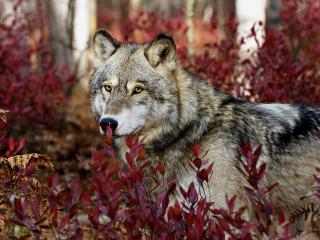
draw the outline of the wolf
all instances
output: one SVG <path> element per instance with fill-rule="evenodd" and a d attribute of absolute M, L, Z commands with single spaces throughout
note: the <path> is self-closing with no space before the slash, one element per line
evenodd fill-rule
<path fill-rule="evenodd" d="M 149 160 L 162 162 L 166 169 L 166 179 L 174 179 L 178 185 L 186 188 L 192 182 L 197 183 L 195 175 L 188 162 L 192 155 L 192 149 L 195 144 L 200 144 L 201 154 L 208 152 L 205 158 L 210 163 L 214 163 L 213 175 L 205 189 L 206 197 L 218 207 L 226 207 L 225 196 L 237 196 L 238 205 L 247 207 L 250 216 L 250 206 L 243 188 L 246 183 L 238 168 L 240 164 L 239 153 L 239 146 L 248 139 L 262 145 L 260 161 L 267 164 L 267 172 L 264 182 L 265 186 L 277 182 L 278 186 L 272 191 L 271 200 L 289 216 L 293 212 L 310 204 L 319 205 L 310 195 L 313 190 L 315 169 L 319 165 L 320 147 L 320 110 L 304 104 L 288 104 L 270 103 L 260 104 L 247 102 L 216 90 L 208 83 L 183 68 L 177 59 L 175 42 L 171 36 L 160 34 L 150 42 L 142 44 L 130 44 L 120 43 L 104 30 L 99 30 L 94 34 L 93 45 L 95 56 L 94 65 L 95 69 L 90 81 L 90 91 L 92 112 L 100 126 L 102 134 L 110 125 L 120 156 L 126 150 L 122 143 L 125 135 L 136 134 L 141 137 Z M 179 199 L 180 195 L 177 191 L 174 196 Z"/>

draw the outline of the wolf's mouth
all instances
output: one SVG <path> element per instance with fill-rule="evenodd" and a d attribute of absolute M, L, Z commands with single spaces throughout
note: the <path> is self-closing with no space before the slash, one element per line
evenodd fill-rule
<path fill-rule="evenodd" d="M 131 133 L 127 134 L 118 134 L 115 132 L 113 132 L 112 137 L 116 139 L 119 138 L 124 137 L 128 135 L 131 136 L 135 135 L 139 135 L 140 130 L 141 132 L 141 127 L 138 127 L 134 129 Z"/>
<path fill-rule="evenodd" d="M 118 130 L 112 131 L 112 138 L 116 139 L 118 138 L 125 137 L 127 135 L 131 135 L 129 136 L 135 135 L 139 135 L 141 133 L 142 127 L 140 126 L 138 127 L 136 127 L 133 131 L 132 129 L 131 133 L 125 134 L 120 134 L 116 131 Z M 105 130 L 104 132 L 103 130 L 100 126 L 100 134 L 103 135 L 105 134 Z"/>

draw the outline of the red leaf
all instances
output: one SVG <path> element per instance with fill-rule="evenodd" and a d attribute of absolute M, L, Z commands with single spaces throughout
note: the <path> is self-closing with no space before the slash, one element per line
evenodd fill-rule
<path fill-rule="evenodd" d="M 67 215 L 63 216 L 60 222 L 60 226 L 58 227 L 61 229 L 63 229 L 69 221 L 69 217 L 70 216 Z"/>
<path fill-rule="evenodd" d="M 253 189 L 245 186 L 244 187 L 246 195 L 250 198 L 257 196 L 256 195 Z"/>
<path fill-rule="evenodd" d="M 220 209 L 213 209 L 211 210 L 210 210 L 213 215 L 222 215 L 223 213 L 224 212 Z"/>
<path fill-rule="evenodd" d="M 204 206 L 205 208 L 206 203 L 205 199 L 201 199 L 198 203 L 197 208 L 198 212 L 202 214 L 204 214 L 203 212 L 204 210 Z"/>
<path fill-rule="evenodd" d="M 236 223 L 241 224 L 243 221 L 241 218 L 246 209 L 245 207 L 241 207 L 237 212 L 235 216 L 235 219 Z"/>
<path fill-rule="evenodd" d="M 226 200 L 228 208 L 229 213 L 232 213 L 234 208 L 236 197 L 237 196 L 233 196 L 229 201 L 227 196 L 226 195 Z"/>
<path fill-rule="evenodd" d="M 26 143 L 26 139 L 24 138 L 22 138 L 19 143 L 19 145 L 17 149 L 16 148 L 16 152 L 18 152 L 24 147 Z"/>
<path fill-rule="evenodd" d="M 40 215 L 39 202 L 37 199 L 33 199 L 31 202 L 31 208 L 36 221 L 38 221 L 40 219 Z"/>
<path fill-rule="evenodd" d="M 129 149 L 132 149 L 133 143 L 133 138 L 129 136 L 126 136 L 125 141 L 126 141 L 126 145 L 127 145 Z"/>
<path fill-rule="evenodd" d="M 193 204 L 197 202 L 198 200 L 198 196 L 197 192 L 195 188 L 194 182 L 192 182 L 189 187 L 188 192 L 188 200 Z"/>
<path fill-rule="evenodd" d="M 278 186 L 278 183 L 275 183 L 271 184 L 268 188 L 268 192 L 271 192 L 274 188 Z"/>
<path fill-rule="evenodd" d="M 195 158 L 193 162 L 197 169 L 201 169 L 200 168 L 202 165 L 202 160 L 201 159 L 197 157 L 198 158 Z"/>
<path fill-rule="evenodd" d="M 278 218 L 279 224 L 283 224 L 285 221 L 285 216 L 283 211 L 280 211 L 278 215 Z"/>
<path fill-rule="evenodd" d="M 123 179 L 126 179 L 127 178 L 127 174 L 125 173 L 126 172 L 121 169 L 119 169 L 118 172 L 119 177 Z"/>
<path fill-rule="evenodd" d="M 81 201 L 85 208 L 86 207 L 89 205 L 91 198 L 90 200 L 90 196 L 88 192 L 86 191 L 82 191 L 81 195 L 80 196 Z"/>
<path fill-rule="evenodd" d="M 259 169 L 259 171 L 257 175 L 257 179 L 258 183 L 265 175 L 267 165 L 266 164 L 266 163 L 265 163 L 261 164 L 261 165 Z"/>
<path fill-rule="evenodd" d="M 58 210 L 56 205 L 54 205 L 51 209 L 51 214 L 52 212 L 51 217 L 51 221 L 54 227 L 57 228 L 57 222 Z"/>
<path fill-rule="evenodd" d="M 83 238 L 84 233 L 83 232 L 82 228 L 77 228 L 76 233 L 76 239 L 78 240 L 82 240 Z"/>
<path fill-rule="evenodd" d="M 229 233 L 231 232 L 230 229 L 230 227 L 227 221 L 223 219 L 219 218 L 218 219 L 218 220 L 220 227 Z"/>
<path fill-rule="evenodd" d="M 208 174 L 212 174 L 214 163 L 211 163 L 207 169 Z"/>
<path fill-rule="evenodd" d="M 157 199 L 157 204 L 158 208 L 156 214 L 156 218 L 162 217 L 166 212 L 167 207 L 168 207 L 169 200 L 168 193 L 167 195 L 164 191 L 163 193 L 160 193 Z"/>
<path fill-rule="evenodd" d="M 200 146 L 199 144 L 196 144 L 193 149 L 193 154 L 196 158 L 197 156 L 198 158 Z"/>
<path fill-rule="evenodd" d="M 126 155 L 126 160 L 130 168 L 131 166 L 131 169 L 134 165 L 134 160 L 132 158 L 131 154 L 127 152 Z"/>
<path fill-rule="evenodd" d="M 156 169 L 157 169 L 159 173 L 163 176 L 165 172 L 165 170 L 164 165 L 160 162 L 158 162 Z"/>
<path fill-rule="evenodd" d="M 144 170 L 146 167 L 151 165 L 151 161 L 147 160 L 149 161 L 144 161 L 140 168 L 140 169 Z"/>
<path fill-rule="evenodd" d="M 181 193 L 185 200 L 187 197 L 187 192 L 180 186 L 179 188 Z"/>
<path fill-rule="evenodd" d="M 48 217 L 46 216 L 38 220 L 35 224 L 35 225 L 39 225 L 48 220 Z M 40 228 L 44 228 L 47 226 L 40 226 Z"/>
<path fill-rule="evenodd" d="M 208 182 L 208 171 L 205 169 L 200 170 L 197 174 L 197 176 L 200 180 Z"/>
<path fill-rule="evenodd" d="M 138 152 L 137 161 L 139 161 L 143 159 L 145 155 L 145 149 L 144 148 L 140 148 Z"/>
<path fill-rule="evenodd" d="M 10 137 L 9 140 L 9 148 L 12 153 L 15 147 L 14 139 Z"/>
<path fill-rule="evenodd" d="M 156 168 L 154 168 L 151 164 L 150 169 L 151 173 L 155 176 L 157 176 L 157 172 Z"/>
<path fill-rule="evenodd" d="M 241 145 L 240 151 L 242 155 L 243 156 L 247 159 L 249 159 L 251 156 L 251 151 L 252 153 L 250 141 L 247 141 L 245 142 Z"/>
<path fill-rule="evenodd" d="M 98 207 L 99 206 L 94 206 L 94 207 L 91 212 L 91 216 L 92 216 L 95 223 L 98 223 L 99 221 L 100 211 Z"/>
<path fill-rule="evenodd" d="M 71 188 L 73 194 L 78 195 L 79 195 L 79 194 L 80 178 L 78 176 L 74 178 L 73 179 L 70 184 L 70 188 Z"/>
<path fill-rule="evenodd" d="M 52 175 L 54 176 L 49 176 L 48 181 L 48 186 L 53 189 L 54 189 L 58 186 L 59 180 L 59 175 L 57 174 Z"/>
<path fill-rule="evenodd" d="M 173 220 L 179 221 L 182 217 L 182 210 L 180 205 L 178 201 L 176 199 L 174 206 L 169 208 L 168 215 L 168 219 L 170 222 L 170 219 L 175 219 Z"/>
<path fill-rule="evenodd" d="M 112 146 L 112 130 L 109 125 L 106 129 L 104 136 L 103 134 L 103 139 L 105 143 L 109 146 Z"/>
<path fill-rule="evenodd" d="M 15 199 L 14 203 L 15 207 L 14 211 L 17 216 L 18 216 L 22 221 L 24 217 L 24 213 L 21 202 L 21 199 Z"/>
<path fill-rule="evenodd" d="M 77 214 L 78 210 L 78 208 L 76 204 L 72 206 L 70 210 L 69 217 L 69 219 L 71 219 Z"/>
<path fill-rule="evenodd" d="M 252 162 L 252 166 L 256 166 L 257 162 L 261 155 L 262 150 L 262 146 L 260 144 L 255 151 L 254 150 Z"/>

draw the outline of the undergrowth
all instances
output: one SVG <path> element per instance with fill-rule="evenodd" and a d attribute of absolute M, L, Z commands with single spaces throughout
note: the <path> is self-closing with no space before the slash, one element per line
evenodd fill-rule
<path fill-rule="evenodd" d="M 203 156 L 199 156 L 199 145 L 194 146 L 193 152 L 194 158 L 190 160 L 198 185 L 193 183 L 186 189 L 176 186 L 175 181 L 165 185 L 162 181 L 166 170 L 162 163 L 155 163 L 145 159 L 143 146 L 133 137 L 127 137 L 128 150 L 125 167 L 115 163 L 116 155 L 112 145 L 110 132 L 104 136 L 104 146 L 93 151 L 91 159 L 84 160 L 89 167 L 89 177 L 85 178 L 78 176 L 70 180 L 54 172 L 54 167 L 49 156 L 35 153 L 18 155 L 28 140 L 23 136 L 39 127 L 45 128 L 54 124 L 57 119 L 62 118 L 59 108 L 66 100 L 65 86 L 74 80 L 70 73 L 57 70 L 50 57 L 49 50 L 49 42 L 44 39 L 37 40 L 37 44 L 30 44 L 29 38 L 32 34 L 23 18 L 16 18 L 12 24 L 0 23 L 0 158 L 0 230 L 8 236 L 17 239 L 25 239 L 31 236 L 38 239 L 45 235 L 55 239 L 233 239 L 252 239 L 263 236 L 269 239 L 292 239 L 288 231 L 290 223 L 270 200 L 269 193 L 276 187 L 276 183 L 266 188 L 261 185 L 267 170 L 265 164 L 259 162 L 261 147 L 253 148 L 250 142 L 243 143 L 239 148 L 241 164 L 239 170 L 247 181 L 244 190 L 254 211 L 253 217 L 249 222 L 245 217 L 247 210 L 243 207 L 237 207 L 237 196 L 226 196 L 226 209 L 218 209 L 202 195 L 196 186 L 202 186 L 207 183 L 214 172 L 214 165 L 205 167 Z M 189 56 L 185 35 L 187 30 L 183 13 L 172 19 L 164 19 L 153 13 L 142 12 L 122 25 L 122 39 L 126 41 L 149 41 L 161 31 L 171 33 L 176 41 L 179 58 L 182 64 L 208 81 L 216 88 L 256 102 L 283 102 L 290 103 L 301 102 L 320 106 L 319 46 L 320 34 L 318 27 L 320 23 L 319 4 L 317 0 L 297 1 L 284 0 L 281 12 L 282 25 L 280 29 L 267 29 L 265 43 L 258 49 L 257 60 L 253 63 L 248 60 L 240 63 L 238 56 L 238 45 L 235 38 L 237 24 L 231 15 L 226 28 L 227 38 L 219 42 L 204 41 L 193 57 Z M 216 35 L 216 19 L 201 26 L 202 30 Z M 242 95 L 244 86 L 238 81 L 240 74 L 245 76 L 247 95 Z M 179 192 L 183 198 L 180 202 L 170 197 L 173 192 Z M 316 196 L 319 196 L 319 177 L 316 177 Z M 239 73 L 237 66 L 242 66 L 243 72 Z M 151 182 L 154 187 L 146 188 Z"/>

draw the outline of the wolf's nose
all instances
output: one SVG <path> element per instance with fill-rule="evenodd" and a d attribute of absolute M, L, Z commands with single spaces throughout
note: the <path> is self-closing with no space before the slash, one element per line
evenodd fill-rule
<path fill-rule="evenodd" d="M 105 118 L 101 119 L 101 120 L 99 124 L 104 133 L 109 125 L 113 132 L 115 131 L 118 125 L 118 122 L 115 120 L 111 118 Z"/>

